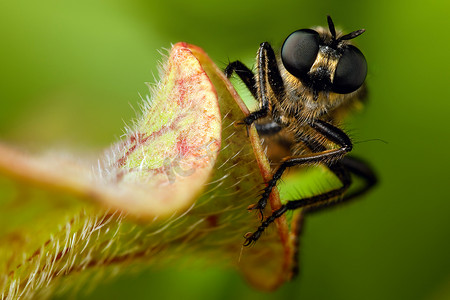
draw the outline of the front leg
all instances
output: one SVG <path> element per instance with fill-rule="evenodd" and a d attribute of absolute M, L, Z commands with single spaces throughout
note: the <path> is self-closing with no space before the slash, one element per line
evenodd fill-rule
<path fill-rule="evenodd" d="M 246 86 L 249 91 L 251 92 L 252 96 L 256 99 L 258 98 L 257 93 L 256 85 L 255 76 L 251 70 L 241 62 L 239 61 L 235 61 L 230 63 L 229 63 L 225 69 L 224 68 L 224 72 L 227 78 L 229 78 L 232 76 L 233 72 L 237 74 L 242 81 Z"/>
<path fill-rule="evenodd" d="M 269 93 L 271 92 L 278 102 L 280 103 L 284 100 L 285 88 L 278 66 L 274 51 L 268 41 L 261 44 L 257 54 L 257 72 L 256 81 L 258 100 L 260 104 L 260 109 L 252 113 L 243 120 L 246 125 L 250 125 L 257 120 L 266 117 L 271 106 Z M 268 90 L 270 86 L 271 91 Z"/>
<path fill-rule="evenodd" d="M 259 46 L 257 57 L 257 73 L 252 77 L 252 72 L 239 61 L 232 62 L 226 67 L 225 72 L 226 76 L 230 77 L 233 71 L 237 74 L 246 85 L 249 90 L 259 103 L 260 109 L 249 114 L 243 121 L 243 124 L 250 125 L 257 120 L 265 117 L 268 115 L 270 107 L 270 100 L 269 93 L 272 93 L 277 100 L 279 102 L 283 101 L 285 92 L 284 84 L 279 70 L 275 54 L 269 43 L 265 42 Z"/>

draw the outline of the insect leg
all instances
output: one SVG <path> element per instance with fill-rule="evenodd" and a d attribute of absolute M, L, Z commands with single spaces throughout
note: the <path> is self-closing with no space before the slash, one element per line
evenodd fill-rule
<path fill-rule="evenodd" d="M 293 210 L 304 207 L 315 205 L 322 205 L 326 203 L 334 200 L 343 195 L 343 193 L 347 190 L 348 186 L 344 186 L 325 193 L 310 197 L 297 200 L 291 200 L 273 212 L 271 216 L 267 217 L 261 224 L 256 231 L 252 233 L 245 236 L 246 240 L 244 243 L 244 247 L 250 245 L 257 241 L 266 228 L 278 218 L 282 216 L 286 211 Z"/>
<path fill-rule="evenodd" d="M 272 190 L 280 179 L 286 169 L 295 166 L 307 164 L 318 163 L 332 164 L 340 159 L 352 149 L 352 143 L 349 137 L 340 129 L 324 121 L 317 120 L 309 125 L 326 138 L 341 147 L 336 149 L 325 150 L 318 152 L 296 157 L 290 157 L 283 161 L 274 174 L 271 180 L 267 184 L 267 186 L 264 190 L 258 203 L 248 209 L 258 209 L 263 219 L 263 211 L 267 204 L 268 199 Z"/>
<path fill-rule="evenodd" d="M 362 195 L 366 193 L 376 185 L 378 181 L 376 176 L 374 172 L 370 166 L 365 162 L 359 159 L 354 157 L 347 156 L 342 159 L 333 165 L 329 166 L 330 170 L 341 180 L 342 169 L 361 178 L 365 181 L 363 186 L 352 192 L 347 194 L 333 202 L 326 203 L 322 205 L 318 206 L 312 206 L 306 210 L 307 213 L 311 213 L 323 210 L 323 209 L 333 205 L 349 201 Z M 339 164 L 342 167 L 337 168 Z"/>
<path fill-rule="evenodd" d="M 278 218 L 282 216 L 286 211 L 293 210 L 304 207 L 323 206 L 331 202 L 336 201 L 341 198 L 343 194 L 347 191 L 352 182 L 350 174 L 343 166 L 340 162 L 337 162 L 328 166 L 338 177 L 342 181 L 342 186 L 327 192 L 317 195 L 297 200 L 291 200 L 273 212 L 271 216 L 267 217 L 261 224 L 256 231 L 245 236 L 246 240 L 244 246 L 250 245 L 257 241 L 266 228 Z"/>
<path fill-rule="evenodd" d="M 257 72 L 256 80 L 257 96 L 256 98 L 260 104 L 260 109 L 251 113 L 243 120 L 246 125 L 250 125 L 255 121 L 268 115 L 269 107 L 269 92 L 268 87 L 270 86 L 274 95 L 280 103 L 283 99 L 285 91 L 283 80 L 280 73 L 274 51 L 268 42 L 263 42 L 260 47 L 257 54 Z"/>
<path fill-rule="evenodd" d="M 306 208 L 306 212 L 317 211 L 322 208 L 323 208 L 350 200 L 366 192 L 376 184 L 377 180 L 373 172 L 368 165 L 359 160 L 350 158 L 351 159 L 343 159 L 327 166 L 336 174 L 343 184 L 342 187 L 314 196 L 297 200 L 291 200 L 277 210 L 276 210 L 264 221 L 261 224 L 255 232 L 245 236 L 246 240 L 243 246 L 247 246 L 257 241 L 266 228 L 278 218 L 283 215 L 286 211 L 293 210 L 304 207 Z M 351 172 L 366 179 L 366 186 L 346 196 L 342 197 L 349 187 L 352 181 L 349 173 Z"/>
<path fill-rule="evenodd" d="M 338 203 L 347 201 L 358 197 L 366 193 L 375 186 L 378 182 L 377 176 L 370 165 L 362 159 L 350 155 L 344 157 L 338 161 L 331 165 L 327 165 L 330 170 L 340 179 L 342 184 L 344 184 L 342 179 L 343 175 L 343 169 L 358 177 L 364 180 L 364 185 L 356 190 L 351 192 L 350 194 L 345 194 L 345 196 L 340 199 Z M 325 151 L 326 149 L 324 146 L 314 140 L 301 138 L 301 141 L 307 146 L 310 151 L 314 152 Z M 313 208 L 308 210 L 308 212 L 314 212 L 321 209 Z M 337 166 L 339 165 L 343 166 L 340 168 Z"/>
<path fill-rule="evenodd" d="M 365 185 L 361 188 L 345 196 L 343 200 L 349 200 L 364 194 L 374 187 L 378 182 L 377 177 L 371 166 L 370 166 L 364 161 L 358 158 L 352 157 L 344 157 L 340 162 L 352 173 L 361 178 L 365 180 Z"/>
<path fill-rule="evenodd" d="M 334 164 L 327 167 L 340 179 L 343 186 L 345 186 L 345 178 L 347 178 L 346 172 L 347 174 L 349 172 L 365 180 L 365 185 L 359 189 L 349 194 L 344 194 L 344 197 L 339 197 L 336 201 L 328 202 L 328 205 L 314 206 L 304 209 L 303 213 L 299 215 L 297 219 L 294 219 L 295 223 L 292 228 L 296 234 L 292 235 L 296 238 L 293 242 L 294 246 L 294 257 L 297 258 L 293 260 L 294 264 L 292 268 L 292 278 L 298 275 L 299 270 L 298 261 L 299 261 L 298 256 L 299 256 L 298 249 L 300 249 L 300 236 L 304 226 L 303 223 L 304 217 L 304 213 L 314 213 L 330 206 L 351 200 L 364 194 L 372 188 L 377 182 L 377 178 L 371 167 L 361 160 L 357 158 L 349 156 L 347 156 Z M 309 143 L 309 141 L 304 141 L 311 151 L 314 148 L 322 152 L 326 148 L 322 146 L 314 146 Z"/>
<path fill-rule="evenodd" d="M 257 92 L 256 85 L 255 76 L 252 71 L 241 62 L 239 61 L 235 61 L 230 63 L 229 63 L 227 67 L 225 68 L 224 72 L 227 78 L 229 78 L 232 76 L 233 72 L 235 72 L 246 86 L 247 88 L 251 93 L 254 98 L 257 99 Z"/>

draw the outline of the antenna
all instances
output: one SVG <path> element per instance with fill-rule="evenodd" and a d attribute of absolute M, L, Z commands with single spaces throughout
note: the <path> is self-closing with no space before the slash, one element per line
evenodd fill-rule
<path fill-rule="evenodd" d="M 332 36 L 333 41 L 337 40 L 336 39 L 336 33 L 334 24 L 330 16 L 328 14 L 327 18 L 329 29 Z"/>
<path fill-rule="evenodd" d="M 328 14 L 327 19 L 327 20 L 330 32 L 332 36 L 333 44 L 337 44 L 337 42 L 344 40 L 349 40 L 354 38 L 360 35 L 365 32 L 365 29 L 356 30 L 337 39 L 336 38 L 336 32 L 334 24 L 330 16 Z"/>

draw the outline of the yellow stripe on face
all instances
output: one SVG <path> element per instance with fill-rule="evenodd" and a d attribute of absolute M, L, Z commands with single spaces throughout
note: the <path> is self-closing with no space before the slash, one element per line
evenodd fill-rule
<path fill-rule="evenodd" d="M 318 53 L 317 57 L 309 72 L 311 74 L 313 74 L 322 68 L 327 70 L 330 76 L 330 81 L 333 82 L 334 77 L 336 69 L 338 62 L 338 57 L 333 57 L 326 53 L 321 48 Z"/>

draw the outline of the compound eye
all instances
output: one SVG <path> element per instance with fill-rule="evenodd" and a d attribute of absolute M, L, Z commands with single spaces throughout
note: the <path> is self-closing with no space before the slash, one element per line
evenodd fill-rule
<path fill-rule="evenodd" d="M 334 77 L 333 84 L 333 91 L 340 94 L 345 94 L 350 93 L 356 90 L 363 84 L 366 77 L 367 71 L 367 63 L 364 56 L 361 51 L 357 48 L 351 45 L 349 45 L 344 51 L 337 65 Z"/>
<path fill-rule="evenodd" d="M 301 29 L 290 34 L 285 40 L 281 50 L 281 57 L 283 64 L 287 71 L 298 78 L 304 78 L 311 68 L 316 59 L 319 48 L 319 35 L 316 31 L 309 29 Z"/>

